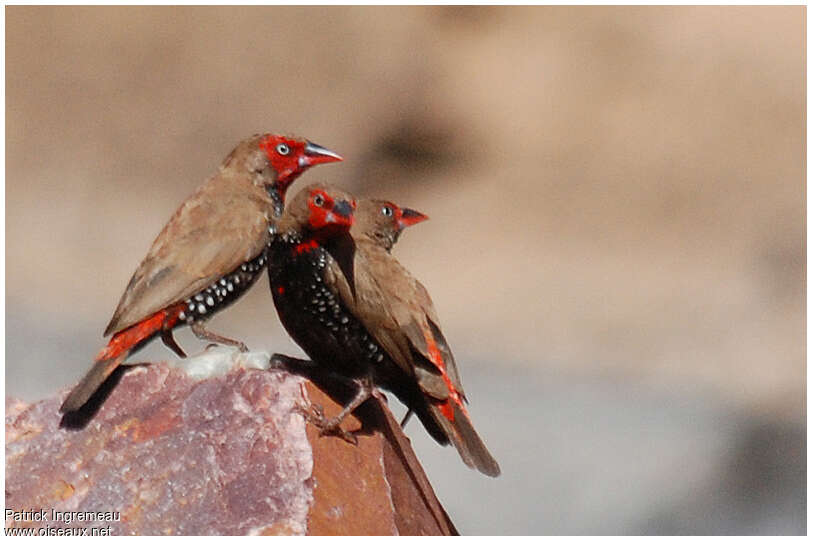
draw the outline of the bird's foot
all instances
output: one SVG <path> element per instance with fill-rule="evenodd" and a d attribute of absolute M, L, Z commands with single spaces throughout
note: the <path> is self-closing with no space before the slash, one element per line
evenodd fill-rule
<path fill-rule="evenodd" d="M 233 346 L 237 348 L 242 353 L 248 353 L 249 349 L 244 343 L 240 342 L 232 344 L 224 344 L 227 346 Z M 223 343 L 208 343 L 204 349 L 206 351 L 219 347 L 224 345 Z"/>
<path fill-rule="evenodd" d="M 320 429 L 320 436 L 332 435 L 337 436 L 349 443 L 354 445 L 358 445 L 358 439 L 354 434 L 343 429 L 340 425 L 343 420 L 340 416 L 331 418 L 327 418 L 321 405 L 310 403 L 307 406 L 297 403 L 296 407 L 306 420 L 315 426 Z"/>
<path fill-rule="evenodd" d="M 217 346 L 217 344 L 235 347 L 244 353 L 248 352 L 247 346 L 241 341 L 222 336 L 205 329 L 203 321 L 195 321 L 190 326 L 193 333 L 199 340 L 207 340 L 214 344 L 209 344 L 206 348 L 207 350 L 213 346 Z"/>

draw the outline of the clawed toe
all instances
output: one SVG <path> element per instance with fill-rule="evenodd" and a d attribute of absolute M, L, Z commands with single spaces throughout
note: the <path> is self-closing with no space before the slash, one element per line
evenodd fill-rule
<path fill-rule="evenodd" d="M 296 408 L 305 418 L 309 422 L 319 429 L 320 436 L 334 435 L 339 437 L 351 444 L 358 445 L 358 439 L 354 434 L 343 429 L 340 425 L 341 420 L 335 418 L 327 419 L 324 414 L 324 408 L 320 405 L 311 403 L 307 406 L 297 403 Z"/>
<path fill-rule="evenodd" d="M 308 402 L 306 405 L 298 402 L 295 406 L 295 409 L 309 422 L 321 429 L 328 424 L 328 420 L 325 419 L 323 408 L 319 405 Z"/>
<path fill-rule="evenodd" d="M 325 436 L 330 435 L 337 436 L 349 443 L 354 445 L 358 445 L 358 439 L 354 434 L 343 429 L 340 425 L 340 420 L 336 418 L 325 420 L 322 418 L 324 420 L 320 428 L 320 436 Z"/>
<path fill-rule="evenodd" d="M 337 436 L 341 438 L 345 441 L 353 445 L 358 445 L 358 440 L 356 436 L 352 433 L 345 430 L 338 425 L 329 429 L 324 427 L 320 432 L 320 436 L 331 435 Z"/>

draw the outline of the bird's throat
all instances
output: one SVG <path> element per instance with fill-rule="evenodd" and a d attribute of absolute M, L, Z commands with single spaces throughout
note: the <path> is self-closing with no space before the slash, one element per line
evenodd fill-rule
<path fill-rule="evenodd" d="M 282 215 L 284 208 L 285 193 L 287 189 L 287 185 L 283 185 L 280 183 L 274 183 L 266 186 L 265 185 L 266 191 L 273 203 L 274 217 L 278 218 Z"/>

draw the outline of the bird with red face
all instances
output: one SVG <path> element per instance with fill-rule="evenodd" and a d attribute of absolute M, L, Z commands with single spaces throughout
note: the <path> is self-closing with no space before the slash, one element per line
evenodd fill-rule
<path fill-rule="evenodd" d="M 313 166 L 343 160 L 339 155 L 310 141 L 270 134 L 254 135 L 239 143 L 221 164 L 218 171 L 181 204 L 155 240 L 133 275 L 104 334 L 112 336 L 106 347 L 101 350 L 88 373 L 69 394 L 59 409 L 63 412 L 75 411 L 80 408 L 128 355 L 159 335 L 164 343 L 181 357 L 186 356 L 174 339 L 172 331 L 180 326 L 188 324 L 197 338 L 247 349 L 242 342 L 221 336 L 206 329 L 204 325 L 209 318 L 235 301 L 256 281 L 266 264 L 265 249 L 271 238 L 275 223 L 282 213 L 287 189 L 304 171 Z"/>
<path fill-rule="evenodd" d="M 296 236 L 286 245 L 284 233 L 270 247 L 268 268 L 273 298 L 282 322 L 292 337 L 310 357 L 310 361 L 276 355 L 272 359 L 277 367 L 310 372 L 321 370 L 334 377 L 352 380 L 357 387 L 357 393 L 336 418 L 325 419 L 318 409 L 309 416 L 325 433 L 336 433 L 352 441 L 352 437 L 340 428 L 342 420 L 369 397 L 377 386 L 391 391 L 417 415 L 428 432 L 440 443 L 454 445 L 465 464 L 490 476 L 498 476 L 499 466 L 475 430 L 465 405 L 466 398 L 452 352 L 440 329 L 439 320 L 428 292 L 389 252 L 403 229 L 427 219 L 425 215 L 382 200 L 365 200 L 358 203 L 349 243 L 345 234 L 319 240 L 318 235 Z M 323 225 L 322 209 L 335 199 L 318 186 L 299 206 L 300 224 L 314 219 Z"/>

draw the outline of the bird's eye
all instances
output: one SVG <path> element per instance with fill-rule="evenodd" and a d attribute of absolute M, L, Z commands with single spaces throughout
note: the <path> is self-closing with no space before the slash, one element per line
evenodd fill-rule
<path fill-rule="evenodd" d="M 381 211 L 384 216 L 389 217 L 393 216 L 393 209 L 389 206 L 384 206 Z"/>
<path fill-rule="evenodd" d="M 318 194 L 314 196 L 313 201 L 316 206 L 321 207 L 324 205 L 325 201 L 324 197 L 322 195 Z"/>
<path fill-rule="evenodd" d="M 279 154 L 284 156 L 289 154 L 290 150 L 289 146 L 283 143 L 281 143 L 276 146 L 276 150 Z"/>

